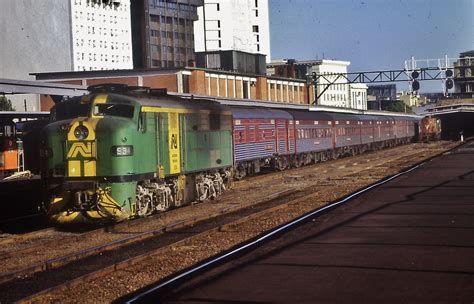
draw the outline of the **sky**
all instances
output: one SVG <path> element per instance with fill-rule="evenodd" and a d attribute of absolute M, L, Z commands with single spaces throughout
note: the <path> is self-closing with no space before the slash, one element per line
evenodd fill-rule
<path fill-rule="evenodd" d="M 268 0 L 269 8 L 271 54 L 272 59 L 290 58 L 299 60 L 330 59 L 350 61 L 349 72 L 355 72 L 400 69 L 404 68 L 405 60 L 409 60 L 413 55 L 415 59 L 431 59 L 444 58 L 445 54 L 450 58 L 457 58 L 461 52 L 474 50 L 474 0 Z M 441 80 L 422 81 L 420 91 L 430 92 L 442 90 Z M 397 84 L 397 90 L 404 90 L 408 89 L 408 84 L 403 85 Z"/>

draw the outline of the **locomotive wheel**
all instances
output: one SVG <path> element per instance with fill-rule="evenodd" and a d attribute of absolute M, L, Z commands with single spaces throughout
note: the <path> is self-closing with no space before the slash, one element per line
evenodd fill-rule
<path fill-rule="evenodd" d="M 153 210 L 151 206 L 151 198 L 149 195 L 145 195 L 138 201 L 137 202 L 137 215 L 141 217 L 151 214 L 152 210 Z"/>
<path fill-rule="evenodd" d="M 243 165 L 239 165 L 239 167 L 238 165 L 235 171 L 235 177 L 238 181 L 239 180 L 243 179 L 246 175 L 246 170 L 244 166 Z"/>
<path fill-rule="evenodd" d="M 141 186 L 142 185 L 137 185 L 136 194 L 136 215 L 142 217 L 151 214 L 153 210 L 152 205 L 152 196 L 147 189 Z"/>

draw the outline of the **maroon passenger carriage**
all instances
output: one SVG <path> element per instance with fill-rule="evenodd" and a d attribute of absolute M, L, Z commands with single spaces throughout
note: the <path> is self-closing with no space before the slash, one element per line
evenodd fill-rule
<path fill-rule="evenodd" d="M 260 172 L 262 167 L 269 167 L 279 170 L 337 158 L 343 156 L 360 154 L 368 150 L 375 150 L 409 142 L 415 137 L 419 119 L 401 114 L 373 115 L 343 113 L 289 109 L 285 110 L 253 107 L 232 107 L 233 117 L 234 162 L 237 178 L 241 178 L 246 175 Z"/>
<path fill-rule="evenodd" d="M 237 178 L 241 178 L 246 175 L 260 172 L 261 167 L 270 166 L 283 169 L 288 166 L 287 161 L 289 155 L 294 155 L 295 151 L 294 134 L 294 125 L 292 116 L 285 111 L 270 109 L 248 108 L 232 108 L 233 116 L 234 161 L 235 173 Z"/>

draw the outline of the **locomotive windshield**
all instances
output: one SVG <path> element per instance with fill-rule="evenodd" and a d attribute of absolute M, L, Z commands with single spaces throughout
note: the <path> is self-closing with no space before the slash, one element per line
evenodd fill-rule
<path fill-rule="evenodd" d="M 59 103 L 52 109 L 51 114 L 51 120 L 54 121 L 77 118 L 78 117 L 87 117 L 89 114 L 90 106 L 87 104 L 81 103 L 79 101 L 75 102 L 65 102 Z"/>
<path fill-rule="evenodd" d="M 124 104 L 104 103 L 106 104 L 96 104 L 94 107 L 94 115 L 97 116 L 116 116 L 128 118 L 133 118 L 134 112 L 134 108 L 132 105 Z"/>

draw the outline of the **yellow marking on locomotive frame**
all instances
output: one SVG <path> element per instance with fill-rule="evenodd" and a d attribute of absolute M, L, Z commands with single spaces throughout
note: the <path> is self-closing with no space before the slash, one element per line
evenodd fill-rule
<path fill-rule="evenodd" d="M 81 211 L 63 210 L 71 204 L 72 197 L 71 192 L 67 191 L 60 193 L 59 196 L 53 198 L 49 207 L 48 208 L 48 214 L 51 220 L 59 224 L 96 222 L 94 221 L 111 218 L 117 221 L 120 221 L 128 218 L 133 214 L 128 214 L 115 200 L 110 193 L 110 188 L 98 188 L 96 192 L 98 199 L 98 203 L 100 210 L 85 210 Z"/>
<path fill-rule="evenodd" d="M 84 163 L 84 176 L 96 176 L 96 161 L 94 160 L 85 160 Z"/>
<path fill-rule="evenodd" d="M 71 177 L 77 177 L 81 176 L 81 161 L 77 160 L 69 160 L 68 163 L 68 176 Z"/>
<path fill-rule="evenodd" d="M 178 113 L 168 113 L 168 122 L 169 150 L 170 170 L 170 174 L 179 173 L 181 169 L 180 162 L 180 145 L 179 118 Z"/>
<path fill-rule="evenodd" d="M 91 176 L 96 176 L 97 167 L 95 158 L 96 156 L 96 146 L 95 142 L 96 138 L 95 128 L 100 118 L 88 118 L 85 117 L 74 119 L 71 123 L 67 137 L 68 142 L 73 142 L 67 153 L 68 172 L 68 176 L 72 177 Z M 84 140 L 79 140 L 75 137 L 74 132 L 75 128 L 81 125 L 88 129 L 88 135 Z"/>
<path fill-rule="evenodd" d="M 67 158 L 77 158 L 79 154 L 83 157 L 88 158 L 96 157 L 95 156 L 95 146 L 94 142 L 88 141 L 90 142 L 75 142 L 68 151 Z"/>

